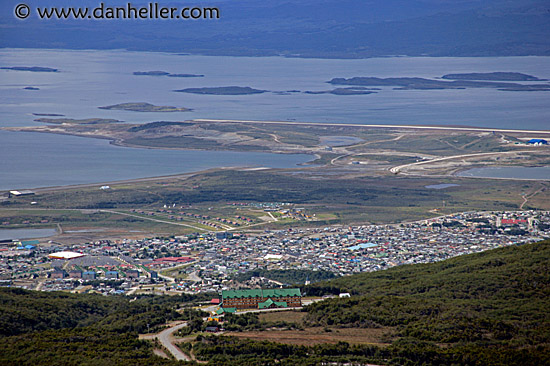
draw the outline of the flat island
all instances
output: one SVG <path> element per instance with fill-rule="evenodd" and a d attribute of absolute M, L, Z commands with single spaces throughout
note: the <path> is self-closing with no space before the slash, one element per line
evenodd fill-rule
<path fill-rule="evenodd" d="M 540 79 L 534 76 L 521 73 L 513 72 L 493 72 L 489 73 L 465 73 L 447 74 L 441 77 L 442 79 L 461 80 L 475 80 L 498 81 L 546 81 L 546 79 Z"/>
<path fill-rule="evenodd" d="M 303 93 L 308 94 L 315 94 L 313 95 L 322 94 L 345 95 L 366 95 L 376 93 L 373 88 L 357 87 L 350 87 L 348 88 L 337 88 L 332 90 L 322 91 L 306 91 Z"/>
<path fill-rule="evenodd" d="M 504 91 L 550 91 L 550 84 L 523 84 L 499 81 L 475 81 L 470 78 L 487 78 L 478 80 L 499 80 L 496 78 L 521 78 L 525 74 L 516 75 L 511 75 L 506 72 L 504 76 L 499 73 L 489 74 L 449 74 L 442 77 L 447 79 L 456 78 L 458 80 L 438 80 L 415 77 L 381 78 L 373 77 L 334 78 L 327 83 L 334 85 L 360 86 L 367 87 L 394 86 L 398 90 L 425 90 L 448 89 L 487 88 L 493 88 Z M 535 78 L 526 74 L 523 78 Z"/>
<path fill-rule="evenodd" d="M 158 106 L 151 104 L 143 102 L 135 102 L 133 103 L 124 103 L 113 105 L 108 106 L 98 107 L 99 109 L 110 110 L 120 110 L 140 112 L 185 112 L 193 110 L 191 109 L 182 107 L 166 106 Z"/>
<path fill-rule="evenodd" d="M 190 74 L 186 73 L 174 74 L 164 71 L 138 71 L 133 73 L 133 75 L 140 76 L 163 76 L 174 77 L 187 78 L 200 77 L 204 77 L 204 75 L 198 74 Z"/>
<path fill-rule="evenodd" d="M 230 86 L 225 87 L 211 87 L 193 88 L 189 88 L 177 90 L 173 90 L 176 92 L 180 92 L 196 94 L 215 95 L 244 95 L 259 94 L 267 92 L 266 90 L 262 90 L 256 89 L 250 87 Z"/>
<path fill-rule="evenodd" d="M 7 70 L 19 71 L 40 72 L 59 72 L 58 69 L 46 67 L 39 67 L 35 66 L 31 67 L 21 66 L 16 66 L 14 67 L 0 67 L 0 69 Z"/>
<path fill-rule="evenodd" d="M 35 116 L 53 117 L 61 117 L 65 116 L 63 114 L 47 113 L 31 113 Z"/>

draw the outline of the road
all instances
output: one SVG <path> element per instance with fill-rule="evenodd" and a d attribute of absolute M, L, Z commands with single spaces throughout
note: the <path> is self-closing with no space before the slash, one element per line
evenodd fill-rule
<path fill-rule="evenodd" d="M 212 232 L 212 231 L 187 224 L 170 221 L 155 219 L 147 217 L 132 214 L 120 212 L 118 211 L 101 209 L 100 211 L 115 214 L 127 216 L 134 217 L 145 220 L 151 221 L 168 224 L 187 227 L 197 230 L 201 231 Z"/>
<path fill-rule="evenodd" d="M 338 123 L 325 123 L 303 122 L 275 121 L 262 121 L 244 120 L 214 119 L 194 119 L 189 122 L 221 123 L 237 123 L 260 124 L 294 125 L 316 126 L 327 127 L 325 126 L 346 127 L 384 128 L 414 129 L 421 130 L 443 130 L 460 131 L 483 132 L 523 133 L 542 135 L 550 135 L 550 130 L 526 130 L 504 129 L 477 128 L 473 127 L 458 127 L 436 126 L 423 126 L 399 125 L 360 124 Z"/>
<path fill-rule="evenodd" d="M 414 166 L 424 165 L 443 161 L 456 159 L 476 157 L 488 156 L 509 154 L 528 153 L 534 151 L 528 150 L 517 150 L 519 151 L 498 152 L 482 153 L 466 154 L 450 156 L 443 157 L 412 163 L 402 165 L 390 168 L 390 172 L 397 174 L 404 169 Z"/>
<path fill-rule="evenodd" d="M 188 275 L 188 279 L 191 281 L 196 282 L 200 282 L 203 280 L 197 275 L 196 270 Z"/>
<path fill-rule="evenodd" d="M 173 334 L 182 328 L 188 325 L 186 321 L 172 326 L 155 335 L 149 335 L 143 336 L 143 339 L 158 339 L 163 346 L 177 359 L 175 360 L 191 361 L 191 358 L 181 351 L 174 343 Z M 255 309 L 243 311 L 239 311 L 238 314 L 264 312 L 283 311 L 298 310 L 303 308 L 298 307 L 296 308 L 272 309 Z M 304 306 L 308 305 L 314 302 L 322 301 L 324 299 L 310 299 L 302 301 Z M 212 312 L 218 308 L 218 305 L 212 305 L 203 309 L 203 311 Z M 206 321 L 207 317 L 202 319 Z"/>
<path fill-rule="evenodd" d="M 173 343 L 173 334 L 183 327 L 187 326 L 186 322 L 182 323 L 166 329 L 161 332 L 155 336 L 160 342 L 177 360 L 190 361 L 192 360 L 177 347 Z"/>
<path fill-rule="evenodd" d="M 528 194 L 524 194 L 521 196 L 523 200 L 523 201 L 520 207 L 519 206 L 520 210 L 523 210 L 525 205 L 529 200 L 529 199 L 533 197 L 539 193 L 545 190 L 546 190 L 547 186 L 543 184 L 539 189 L 532 193 Z"/>

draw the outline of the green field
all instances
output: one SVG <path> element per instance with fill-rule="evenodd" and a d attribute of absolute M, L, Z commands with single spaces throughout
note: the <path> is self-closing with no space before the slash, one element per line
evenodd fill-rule
<path fill-rule="evenodd" d="M 323 225 L 341 223 L 392 223 L 427 218 L 449 213 L 474 210 L 518 210 L 523 201 L 522 195 L 532 194 L 523 209 L 550 210 L 550 201 L 548 197 L 547 183 L 540 181 L 513 181 L 455 178 L 430 178 L 391 176 L 371 177 L 326 177 L 319 179 L 308 176 L 290 175 L 284 172 L 263 172 L 226 170 L 199 174 L 186 179 L 169 179 L 159 182 L 141 182 L 113 185 L 111 190 L 101 191 L 96 188 L 78 188 L 40 193 L 34 196 L 12 198 L 0 204 L 0 220 L 5 228 L 28 227 L 49 227 L 58 223 L 66 227 L 113 227 L 129 230 L 148 230 L 179 233 L 188 232 L 192 229 L 178 224 L 188 224 L 200 230 L 224 230 L 223 224 L 213 219 L 217 217 L 240 222 L 241 226 L 230 225 L 238 231 L 250 224 L 235 218 L 241 215 L 252 219 L 256 228 L 280 228 L 288 225 L 297 226 Z M 293 207 L 304 208 L 311 217 L 310 221 L 290 219 L 268 220 L 262 208 L 227 205 L 231 202 L 251 204 L 266 202 L 287 202 Z M 175 204 L 174 212 L 180 211 L 209 216 L 209 221 L 185 217 L 181 222 L 168 218 L 169 214 L 156 213 L 154 217 L 130 211 L 136 209 L 155 211 L 167 203 Z M 459 186 L 439 190 L 425 188 L 425 185 L 451 183 Z M 219 229 L 203 225 L 198 221 L 206 221 L 223 226 Z M 134 215 L 126 216 L 98 210 L 109 210 Z M 37 202 L 31 210 L 30 201 Z M 166 222 L 153 222 L 151 218 Z"/>

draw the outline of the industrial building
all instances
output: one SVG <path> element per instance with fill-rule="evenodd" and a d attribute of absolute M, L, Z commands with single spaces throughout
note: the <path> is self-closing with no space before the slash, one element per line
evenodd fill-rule
<path fill-rule="evenodd" d="M 532 139 L 527 142 L 529 144 L 531 144 L 537 146 L 544 145 L 548 145 L 548 141 L 543 139 Z"/>
<path fill-rule="evenodd" d="M 302 297 L 300 289 L 296 288 L 290 289 L 255 289 L 233 290 L 226 290 L 222 291 L 222 307 L 225 308 L 248 309 L 261 309 L 276 308 L 301 307 L 302 305 L 301 301 Z"/>
<path fill-rule="evenodd" d="M 48 255 L 49 258 L 53 259 L 72 260 L 70 259 L 80 258 L 85 256 L 85 254 L 75 252 L 63 251 L 62 252 L 58 252 Z"/>

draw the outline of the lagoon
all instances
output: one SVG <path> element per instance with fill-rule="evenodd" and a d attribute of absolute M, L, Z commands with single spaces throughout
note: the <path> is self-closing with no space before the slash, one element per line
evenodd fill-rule
<path fill-rule="evenodd" d="M 7 190 L 103 182 L 186 173 L 220 167 L 255 167 L 290 168 L 313 160 L 312 155 L 300 154 L 283 154 L 217 151 L 173 150 L 134 148 L 115 146 L 104 140 L 49 134 L 0 131 L 0 140 L 2 140 L 2 159 L 0 159 L 0 190 Z"/>
<path fill-rule="evenodd" d="M 456 175 L 463 177 L 492 178 L 509 179 L 539 180 L 550 180 L 550 167 L 491 167 L 475 168 L 460 172 Z"/>
<path fill-rule="evenodd" d="M 0 229 L 0 240 L 4 241 L 7 240 L 19 240 L 28 239 L 43 238 L 53 236 L 57 234 L 56 229 Z"/>

